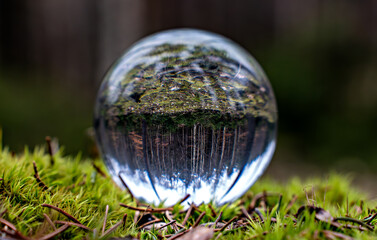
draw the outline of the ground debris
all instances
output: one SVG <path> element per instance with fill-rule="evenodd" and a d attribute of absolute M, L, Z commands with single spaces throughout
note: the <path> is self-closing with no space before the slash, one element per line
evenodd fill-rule
<path fill-rule="evenodd" d="M 352 240 L 355 239 L 351 237 L 341 233 L 328 230 L 323 230 L 322 232 L 326 238 L 331 239 L 339 239 L 348 240 Z"/>
<path fill-rule="evenodd" d="M 316 220 L 329 223 L 331 226 L 340 229 L 344 228 L 342 227 L 349 228 L 353 228 L 362 231 L 368 230 L 373 231 L 374 227 L 360 220 L 349 217 L 341 217 L 333 218 L 330 213 L 322 208 L 313 206 L 311 205 L 307 205 L 309 206 L 304 206 L 300 207 L 295 215 L 296 218 L 300 217 L 300 216 L 304 210 L 308 210 L 311 213 L 315 212 L 315 216 Z M 338 222 L 340 221 L 346 221 L 358 224 L 359 226 L 355 228 L 350 225 L 346 225 L 344 226 Z"/>
<path fill-rule="evenodd" d="M 377 217 L 377 213 L 374 214 L 368 218 L 365 219 L 367 224 L 369 224 Z"/>
<path fill-rule="evenodd" d="M 53 166 L 55 164 L 54 155 L 58 150 L 58 146 L 56 138 L 54 141 L 52 141 L 50 136 L 46 136 L 45 139 L 47 145 L 47 149 L 50 157 L 50 165 Z"/>
<path fill-rule="evenodd" d="M 174 209 L 170 208 L 148 208 L 150 207 L 145 208 L 135 207 L 121 203 L 120 202 L 120 206 L 133 210 L 137 211 L 146 212 L 152 212 L 150 213 L 156 212 L 160 212 L 171 211 Z"/>
<path fill-rule="evenodd" d="M 105 172 L 94 162 L 92 162 L 93 169 L 94 168 L 97 172 L 98 173 L 102 176 L 102 177 L 107 178 L 107 176 Z"/>
<path fill-rule="evenodd" d="M 61 209 L 55 206 L 53 206 L 49 204 L 43 204 L 40 206 L 45 207 L 47 207 L 55 210 L 61 213 L 67 217 L 71 220 L 76 223 L 81 224 L 81 222 L 77 220 L 77 219 L 68 213 Z"/>
<path fill-rule="evenodd" d="M 128 236 L 124 237 L 114 237 L 108 239 L 110 240 L 139 240 L 139 238 L 135 238 L 131 236 Z"/>
<path fill-rule="evenodd" d="M 52 238 L 63 232 L 69 228 L 69 225 L 64 225 L 62 226 L 53 232 L 44 236 L 39 239 L 40 240 L 47 240 Z"/>
<path fill-rule="evenodd" d="M 307 206 L 302 206 L 300 207 L 295 215 L 296 218 L 298 218 L 304 210 L 308 210 L 310 213 L 315 212 L 316 219 L 325 222 L 332 222 L 333 220 L 333 218 L 330 213 L 322 208 L 310 205 L 305 205 Z"/>
<path fill-rule="evenodd" d="M 37 167 L 35 161 L 33 161 L 34 176 L 36 179 L 36 180 L 41 188 L 42 188 L 43 191 L 48 190 L 48 188 L 46 184 L 42 181 L 39 175 Z"/>
<path fill-rule="evenodd" d="M 214 235 L 214 230 L 210 228 L 204 227 L 198 226 L 200 227 L 197 227 L 182 236 L 177 238 L 177 240 L 207 240 L 211 239 Z"/>

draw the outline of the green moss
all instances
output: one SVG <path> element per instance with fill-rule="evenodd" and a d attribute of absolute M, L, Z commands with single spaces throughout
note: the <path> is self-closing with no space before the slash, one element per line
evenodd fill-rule
<path fill-rule="evenodd" d="M 264 80 L 257 79 L 251 71 L 243 67 L 225 52 L 209 46 L 199 46 L 189 47 L 185 45 L 162 44 L 154 47 L 146 55 L 136 57 L 137 65 L 133 66 L 122 76 L 116 76 L 122 79 L 118 86 L 108 86 L 120 90 L 115 92 L 105 90 L 101 93 L 103 108 L 121 115 L 136 114 L 179 114 L 198 111 L 202 109 L 223 114 L 234 115 L 247 114 L 257 117 L 264 116 L 271 122 L 276 121 L 276 109 L 271 91 L 267 92 Z M 115 101 L 107 102 L 110 94 L 115 94 Z M 105 118 L 111 118 L 115 115 L 104 115 Z M 116 112 L 113 108 L 117 108 Z"/>
<path fill-rule="evenodd" d="M 93 167 L 91 159 L 84 159 L 79 155 L 74 157 L 64 156 L 61 151 L 54 156 L 55 164 L 50 166 L 50 158 L 41 147 L 31 151 L 27 149 L 21 154 L 13 155 L 6 147 L 0 153 L 0 211 L 7 210 L 2 217 L 15 225 L 18 230 L 25 236 L 42 236 L 53 231 L 46 221 L 43 214 L 47 214 L 53 221 L 59 220 L 70 221 L 67 217 L 51 209 L 42 207 L 42 203 L 59 207 L 79 220 L 83 225 L 96 230 L 96 233 L 88 232 L 76 227 L 70 227 L 64 232 L 58 235 L 58 239 L 98 239 L 101 232 L 106 205 L 109 205 L 109 213 L 106 223 L 106 230 L 118 223 L 124 214 L 128 213 L 126 224 L 107 237 L 114 236 L 140 235 L 143 239 L 151 239 L 162 234 L 155 230 L 151 231 L 139 230 L 133 222 L 134 211 L 119 207 L 119 203 L 136 206 L 136 202 L 128 194 L 117 187 L 110 179 L 100 176 Z M 333 231 L 359 239 L 369 239 L 377 236 L 375 231 L 361 231 L 357 229 L 335 229 L 328 224 L 315 220 L 315 216 L 306 211 L 302 214 L 306 218 L 292 216 L 303 205 L 312 204 L 325 209 L 334 217 L 347 216 L 360 220 L 375 212 L 376 203 L 369 200 L 366 195 L 352 188 L 348 178 L 337 174 L 331 174 L 326 180 L 316 179 L 303 182 L 296 178 L 285 184 L 280 184 L 270 179 L 263 179 L 256 183 L 244 197 L 234 203 L 219 207 L 213 207 L 216 213 L 223 212 L 222 220 L 227 221 L 241 213 L 241 206 L 248 207 L 255 195 L 264 191 L 276 193 L 266 198 L 267 213 L 261 211 L 266 221 L 260 222 L 254 214 L 253 220 L 241 229 L 223 232 L 219 239 L 313 239 L 315 235 L 320 239 L 326 239 L 326 231 Z M 202 205 L 198 208 L 206 213 L 200 223 L 212 222 L 216 220 L 209 205 Z M 32 163 L 36 162 L 41 180 L 50 188 L 46 191 L 42 190 L 35 178 Z M 175 221 L 182 222 L 186 213 L 178 213 L 183 207 L 176 205 L 173 211 Z M 195 210 L 186 225 L 187 228 L 193 225 L 200 213 Z M 170 222 L 161 214 L 154 214 L 166 222 Z M 298 199 L 289 207 L 294 195 Z M 96 164 L 105 169 L 100 161 L 95 160 Z M 376 219 L 371 222 L 371 226 L 377 223 Z M 167 234 L 175 233 L 169 228 Z M 282 199 L 278 201 L 281 193 Z"/>
<path fill-rule="evenodd" d="M 159 46 L 158 46 L 154 49 L 148 55 L 152 57 L 153 56 L 157 56 L 165 52 L 179 53 L 187 49 L 187 46 L 182 44 L 178 44 L 174 45 L 170 44 L 165 43 L 167 44 L 163 44 Z"/>

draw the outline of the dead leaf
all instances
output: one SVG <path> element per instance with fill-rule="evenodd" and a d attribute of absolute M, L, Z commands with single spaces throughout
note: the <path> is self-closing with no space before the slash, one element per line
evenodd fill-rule
<path fill-rule="evenodd" d="M 300 207 L 295 215 L 294 215 L 296 218 L 299 217 L 304 210 L 308 210 L 311 213 L 315 212 L 315 216 L 316 220 L 325 222 L 330 223 L 333 227 L 340 228 L 341 228 L 341 224 L 340 224 L 337 222 L 333 221 L 334 219 L 330 213 L 322 208 L 310 205 L 306 206 L 304 206 Z"/>
<path fill-rule="evenodd" d="M 351 237 L 341 233 L 328 230 L 323 230 L 322 232 L 325 236 L 326 238 L 331 239 L 335 239 L 339 238 L 345 240 L 355 240 Z"/>
<path fill-rule="evenodd" d="M 212 238 L 214 234 L 214 229 L 205 227 L 202 227 L 200 226 L 193 229 L 189 232 L 181 237 L 177 238 L 177 240 L 208 240 Z"/>
<path fill-rule="evenodd" d="M 167 224 L 164 222 L 156 222 L 154 223 L 153 223 L 146 225 L 142 227 L 143 230 L 150 231 L 154 229 L 158 229 L 164 226 L 165 225 Z"/>
<path fill-rule="evenodd" d="M 321 208 L 317 207 L 316 207 L 315 211 L 315 215 L 316 219 L 324 222 L 332 222 L 333 220 L 333 218 L 329 212 Z"/>

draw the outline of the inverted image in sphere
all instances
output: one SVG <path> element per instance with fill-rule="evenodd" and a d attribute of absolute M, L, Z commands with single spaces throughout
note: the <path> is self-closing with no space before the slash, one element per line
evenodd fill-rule
<path fill-rule="evenodd" d="M 98 145 L 110 173 L 117 184 L 128 187 L 135 197 L 148 203 L 172 205 L 190 193 L 188 202 L 198 204 L 213 200 L 219 205 L 240 198 L 261 175 L 269 163 L 274 151 L 276 142 L 277 109 L 274 94 L 266 75 L 253 57 L 241 47 L 230 40 L 219 35 L 199 30 L 180 29 L 160 32 L 145 38 L 133 45 L 110 69 L 105 77 L 98 93 L 95 111 L 95 128 Z"/>

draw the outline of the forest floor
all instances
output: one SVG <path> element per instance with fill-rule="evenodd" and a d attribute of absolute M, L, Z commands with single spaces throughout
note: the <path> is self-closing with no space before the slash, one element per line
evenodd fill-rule
<path fill-rule="evenodd" d="M 106 172 L 103 164 L 100 160 L 84 159 L 80 156 L 64 156 L 62 150 L 54 154 L 41 148 L 27 149 L 22 153 L 16 154 L 6 148 L 2 149 L 0 144 L 0 239 L 159 239 L 338 239 L 369 239 L 377 237 L 376 227 L 377 221 L 377 201 L 369 199 L 368 195 L 351 186 L 350 178 L 334 173 L 324 178 L 311 179 L 303 181 L 295 177 L 283 184 L 267 178 L 262 178 L 240 199 L 230 204 L 219 206 L 213 204 L 191 205 L 187 210 L 179 203 L 171 207 L 147 206 L 137 201 L 126 191 L 122 190 L 115 185 Z"/>

